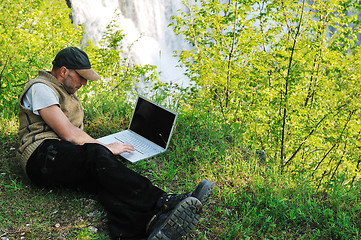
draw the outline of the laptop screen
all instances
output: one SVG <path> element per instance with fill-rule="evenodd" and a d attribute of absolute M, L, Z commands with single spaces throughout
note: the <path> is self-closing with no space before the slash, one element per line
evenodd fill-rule
<path fill-rule="evenodd" d="M 149 101 L 139 96 L 133 115 L 131 123 L 129 129 L 144 137 L 160 146 L 165 149 L 167 145 L 172 132 L 173 126 L 177 115 L 176 114 Z"/>

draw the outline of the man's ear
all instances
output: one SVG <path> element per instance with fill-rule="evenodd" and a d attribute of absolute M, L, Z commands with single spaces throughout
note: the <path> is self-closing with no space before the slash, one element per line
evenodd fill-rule
<path fill-rule="evenodd" d="M 62 66 L 59 70 L 60 76 L 64 78 L 69 74 L 69 70 L 64 66 Z"/>

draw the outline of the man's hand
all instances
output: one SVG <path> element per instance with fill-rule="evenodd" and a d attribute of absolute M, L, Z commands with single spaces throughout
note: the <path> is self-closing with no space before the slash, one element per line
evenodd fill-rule
<path fill-rule="evenodd" d="M 115 142 L 110 144 L 104 145 L 115 155 L 117 155 L 126 152 L 130 153 L 134 151 L 135 150 L 133 146 L 129 144 L 125 143 Z"/>

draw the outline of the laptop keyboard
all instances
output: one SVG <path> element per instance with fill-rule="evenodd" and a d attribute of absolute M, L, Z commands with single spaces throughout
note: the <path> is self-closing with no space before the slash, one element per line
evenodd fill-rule
<path fill-rule="evenodd" d="M 142 154 L 152 151 L 152 149 L 151 147 L 147 145 L 143 142 L 135 138 L 129 134 L 123 134 L 121 138 L 117 137 L 115 137 L 117 140 L 123 143 L 127 143 L 131 145 L 135 148 L 135 150 L 141 153 Z"/>

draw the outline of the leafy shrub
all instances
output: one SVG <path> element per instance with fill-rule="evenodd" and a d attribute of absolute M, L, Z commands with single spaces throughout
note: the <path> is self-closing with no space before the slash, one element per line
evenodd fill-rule
<path fill-rule="evenodd" d="M 65 1 L 55 0 L 48 1 L 38 0 L 24 1 L 26 0 L 4 0 L 0 7 L 0 49 L 1 53 L 0 60 L 0 116 L 5 117 L 17 114 L 17 100 L 26 83 L 37 75 L 38 70 L 49 70 L 51 67 L 51 63 L 56 53 L 63 48 L 67 46 L 77 46 L 80 42 L 82 35 L 82 27 L 74 28 L 70 18 L 70 10 L 66 5 Z"/>
<path fill-rule="evenodd" d="M 320 186 L 333 180 L 338 173 L 345 173 L 344 183 L 352 183 L 359 179 L 359 152 L 360 139 L 359 130 L 360 97 L 359 90 L 361 75 L 359 57 L 361 50 L 356 44 L 357 36 L 360 31 L 360 22 L 356 15 L 348 14 L 360 11 L 360 5 L 354 1 L 341 2 L 337 1 L 320 2 L 296 1 L 263 1 L 259 2 L 221 1 L 205 1 L 201 0 L 192 5 L 185 3 L 188 8 L 180 17 L 174 17 L 173 25 L 175 33 L 184 35 L 186 40 L 194 47 L 190 50 L 177 53 L 187 70 L 188 77 L 202 87 L 197 97 L 204 100 L 204 111 L 208 111 L 218 116 L 218 120 L 230 125 L 232 129 L 237 129 L 238 138 L 254 150 L 260 149 L 266 153 L 269 162 L 278 165 L 282 171 L 300 172 L 309 171 Z"/>

